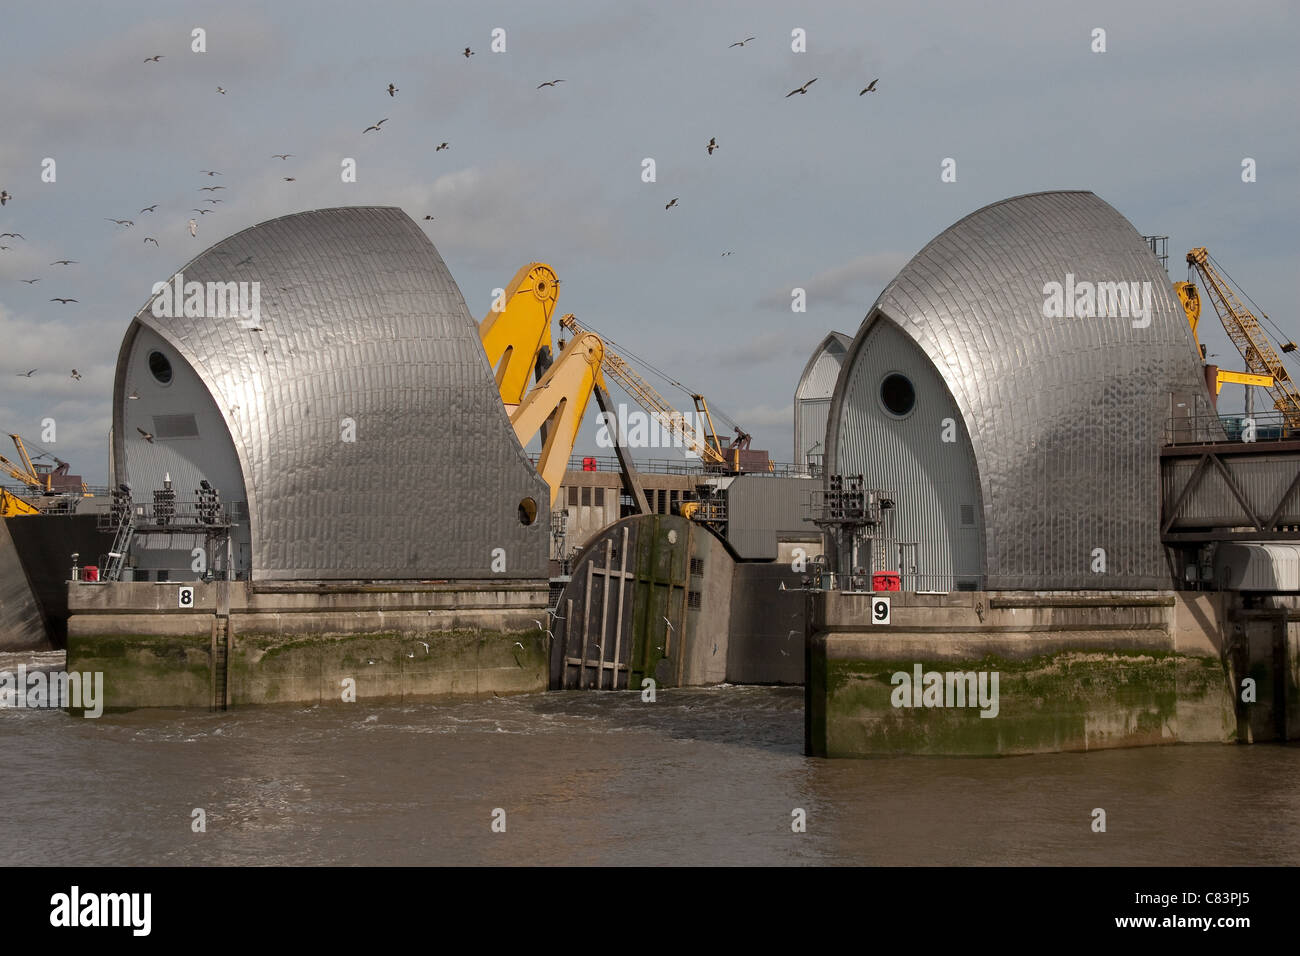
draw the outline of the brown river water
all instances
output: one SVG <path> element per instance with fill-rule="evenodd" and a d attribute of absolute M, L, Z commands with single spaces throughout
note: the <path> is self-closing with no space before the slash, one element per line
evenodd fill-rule
<path fill-rule="evenodd" d="M 727 686 L 660 692 L 655 703 L 642 703 L 639 693 L 568 692 L 445 703 L 388 702 L 251 708 L 223 714 L 144 710 L 86 719 L 51 710 L 1 710 L 0 841 L 8 864 L 115 865 L 150 864 L 527 864 L 1232 865 L 1300 863 L 1300 747 L 1201 745 L 991 759 L 907 757 L 831 762 L 802 755 L 802 689 Z M 0 668 L 53 663 L 51 655 L 0 655 Z M 1107 833 L 1092 832 L 1092 810 L 1106 810 Z M 807 832 L 791 832 L 794 809 L 806 810 Z M 194 809 L 205 811 L 207 832 L 192 832 Z M 492 832 L 493 810 L 505 810 L 505 832 Z"/>

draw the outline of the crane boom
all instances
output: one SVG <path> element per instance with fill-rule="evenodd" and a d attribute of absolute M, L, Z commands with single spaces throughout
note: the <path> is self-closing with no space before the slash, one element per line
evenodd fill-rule
<path fill-rule="evenodd" d="M 1197 247 L 1187 254 L 1187 262 L 1198 271 L 1227 333 L 1243 357 L 1251 374 L 1272 376 L 1273 384 L 1269 392 L 1288 427 L 1300 429 L 1300 396 L 1290 375 L 1256 317 L 1242 303 L 1226 280 L 1210 261 L 1206 247 Z"/>
<path fill-rule="evenodd" d="M 727 459 L 716 436 L 705 435 L 691 425 L 682 413 L 678 411 L 624 359 L 611 349 L 607 340 L 605 344 L 603 369 L 612 377 L 662 426 L 683 439 L 687 449 L 710 465 L 724 465 Z M 577 335 L 592 332 L 579 323 L 573 314 L 567 314 L 560 319 L 560 325 Z M 705 420 L 710 420 L 703 396 L 693 396 L 698 411 L 702 409 Z"/>

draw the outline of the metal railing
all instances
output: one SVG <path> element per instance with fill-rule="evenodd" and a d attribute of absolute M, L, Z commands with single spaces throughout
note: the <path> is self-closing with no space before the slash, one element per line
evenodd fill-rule
<path fill-rule="evenodd" d="M 1275 410 L 1257 412 L 1252 415 L 1193 415 L 1173 417 L 1166 422 L 1165 444 L 1199 444 L 1219 441 L 1244 442 L 1248 441 L 1263 442 L 1300 439 L 1300 429 L 1289 427 L 1282 413 Z M 1253 423 L 1253 437 L 1250 437 L 1250 423 Z"/>

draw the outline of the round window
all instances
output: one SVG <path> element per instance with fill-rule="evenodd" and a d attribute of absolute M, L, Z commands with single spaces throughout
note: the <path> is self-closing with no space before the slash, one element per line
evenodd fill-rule
<path fill-rule="evenodd" d="M 149 355 L 147 360 L 149 369 L 155 380 L 161 384 L 166 385 L 172 381 L 173 371 L 169 361 L 160 351 L 152 351 Z"/>
<path fill-rule="evenodd" d="M 537 516 L 537 504 L 535 500 L 530 497 L 526 497 L 520 501 L 518 509 L 518 516 L 521 524 L 525 526 L 529 526 L 533 524 Z"/>
<path fill-rule="evenodd" d="M 913 409 L 915 402 L 915 393 L 914 386 L 908 378 L 898 373 L 891 373 L 882 381 L 880 391 L 881 402 L 889 413 L 898 417 L 906 416 Z"/>

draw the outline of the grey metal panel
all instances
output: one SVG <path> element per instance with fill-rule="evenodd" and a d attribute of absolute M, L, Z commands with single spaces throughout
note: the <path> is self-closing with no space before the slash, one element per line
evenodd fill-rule
<path fill-rule="evenodd" d="M 1251 508 L 1262 521 L 1268 519 L 1294 481 L 1300 464 L 1300 456 L 1279 454 L 1265 455 L 1246 457 L 1235 455 L 1222 459 Z M 1203 473 L 1182 503 L 1170 530 L 1196 528 L 1227 527 L 1249 524 L 1237 499 L 1216 469 L 1212 467 Z M 1162 487 L 1166 509 L 1174 505 L 1198 466 L 1199 458 L 1182 458 L 1162 460 Z M 1287 500 L 1276 524 L 1282 526 L 1300 524 L 1300 496 L 1293 493 Z"/>
<path fill-rule="evenodd" d="M 262 332 L 249 331 L 235 318 L 159 318 L 146 302 L 132 326 L 153 330 L 191 367 L 210 393 L 232 440 L 249 501 L 254 579 L 532 578 L 545 575 L 548 523 L 543 519 L 526 527 L 517 519 L 520 500 L 530 496 L 545 516 L 550 494 L 513 435 L 471 316 L 439 253 L 415 223 L 397 208 L 354 207 L 301 213 L 262 223 L 218 243 L 182 268 L 185 282 L 260 282 Z M 145 486 L 161 477 L 133 470 L 139 453 L 125 437 L 133 333 L 127 333 L 115 382 L 114 451 L 116 473 Z M 355 442 L 341 441 L 344 418 L 355 421 Z M 491 570 L 496 548 L 505 556 L 505 572 Z"/>
<path fill-rule="evenodd" d="M 6 526 L 9 521 L 32 520 L 32 515 L 18 518 L 0 518 L 0 651 L 15 651 L 35 649 L 45 650 L 53 647 L 47 635 L 42 612 Z"/>
<path fill-rule="evenodd" d="M 810 447 L 824 441 L 827 410 L 843 361 L 852 342 L 851 337 L 839 332 L 830 332 L 817 346 L 799 379 L 794 396 L 794 440 L 792 461 L 801 467 L 806 465 L 805 457 Z M 825 454 L 822 447 L 818 453 Z"/>
<path fill-rule="evenodd" d="M 1114 209 L 1089 191 L 1037 193 L 1001 201 L 972 213 L 929 242 L 881 293 L 856 338 L 836 388 L 828 429 L 827 472 L 845 471 L 840 462 L 873 453 L 857 447 L 865 402 L 875 402 L 874 392 L 854 385 L 870 327 L 877 318 L 897 326 L 924 352 L 945 383 L 971 442 L 982 498 L 988 588 L 1158 588 L 1171 584 L 1160 544 L 1158 459 L 1172 391 L 1194 396 L 1202 416 L 1211 412 L 1192 338 L 1168 277 L 1138 232 Z M 1045 318 L 1045 283 L 1065 281 L 1067 273 L 1087 282 L 1151 282 L 1152 312 L 1149 327 L 1135 328 L 1127 317 Z M 1107 572 L 1091 573 L 1091 553 L 1097 547 L 1107 552 Z"/>
<path fill-rule="evenodd" d="M 805 520 L 809 513 L 807 507 L 810 495 L 821 486 L 819 480 L 808 478 L 779 478 L 756 475 L 742 475 L 735 478 L 726 489 L 727 513 L 727 541 L 740 558 L 755 560 L 775 560 L 778 552 L 777 544 L 779 536 L 817 539 L 820 533 L 815 525 Z"/>
<path fill-rule="evenodd" d="M 1220 544 L 1214 555 L 1215 586 L 1219 588 L 1245 591 L 1292 592 L 1300 591 L 1300 546 L 1292 543 L 1233 543 Z"/>

